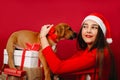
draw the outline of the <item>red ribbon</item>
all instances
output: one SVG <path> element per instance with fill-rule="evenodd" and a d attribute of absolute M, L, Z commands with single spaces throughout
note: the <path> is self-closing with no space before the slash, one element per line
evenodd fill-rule
<path fill-rule="evenodd" d="M 40 44 L 33 44 L 33 45 L 29 43 L 26 43 L 27 48 L 23 50 L 23 52 L 21 62 L 20 70 L 24 70 L 23 69 L 25 58 L 25 54 L 27 50 L 29 50 L 38 51 L 40 48 Z M 38 59 L 38 66 L 40 66 L 40 61 Z"/>
<path fill-rule="evenodd" d="M 25 49 L 30 50 L 38 51 L 40 48 L 40 44 L 38 43 L 31 45 L 33 44 L 27 43 L 26 44 L 27 48 Z"/>
<path fill-rule="evenodd" d="M 58 37 L 55 33 L 55 27 L 52 27 L 49 32 L 48 35 L 48 37 L 52 40 L 57 43 L 57 41 L 56 41 Z"/>

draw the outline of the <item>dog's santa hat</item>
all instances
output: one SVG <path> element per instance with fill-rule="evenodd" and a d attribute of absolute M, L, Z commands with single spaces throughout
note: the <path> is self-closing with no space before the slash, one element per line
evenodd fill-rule
<path fill-rule="evenodd" d="M 109 44 L 113 42 L 112 41 L 111 35 L 109 22 L 100 14 L 98 13 L 93 13 L 91 14 L 86 17 L 85 18 L 83 21 L 84 23 L 85 20 L 89 20 L 89 19 L 94 21 L 98 23 L 103 32 L 105 37 L 106 37 L 106 40 Z"/>

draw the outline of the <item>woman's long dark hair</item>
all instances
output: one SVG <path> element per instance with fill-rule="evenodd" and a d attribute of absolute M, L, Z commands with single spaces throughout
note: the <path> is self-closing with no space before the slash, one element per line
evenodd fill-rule
<path fill-rule="evenodd" d="M 98 29 L 98 33 L 96 39 L 91 48 L 89 51 L 93 50 L 93 49 L 97 48 L 97 55 L 95 56 L 100 56 L 98 57 L 100 58 L 96 57 L 96 65 L 94 65 L 99 67 L 99 80 L 101 80 L 102 74 L 103 71 L 102 71 L 104 60 L 103 61 L 104 57 L 104 50 L 105 48 L 108 49 L 109 52 L 111 65 L 110 64 L 111 68 L 110 75 L 109 76 L 109 80 L 117 80 L 116 72 L 115 67 L 114 57 L 112 52 L 110 48 L 108 42 L 107 44 L 106 39 L 100 27 Z M 80 49 L 85 50 L 87 47 L 87 45 L 82 38 L 81 31 L 82 33 L 82 28 L 81 28 L 78 34 L 77 43 L 77 48 Z"/>

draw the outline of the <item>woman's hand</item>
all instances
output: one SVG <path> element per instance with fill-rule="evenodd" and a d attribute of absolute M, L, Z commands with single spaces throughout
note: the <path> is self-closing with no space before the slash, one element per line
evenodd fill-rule
<path fill-rule="evenodd" d="M 46 36 L 50 30 L 52 28 L 53 24 L 49 24 L 42 26 L 40 33 L 40 38 L 45 37 L 46 37 Z"/>
<path fill-rule="evenodd" d="M 47 40 L 46 36 L 50 30 L 53 25 L 48 24 L 43 26 L 42 27 L 40 32 L 40 36 L 41 44 L 42 49 L 47 48 L 45 47 L 49 46 L 48 40 Z"/>

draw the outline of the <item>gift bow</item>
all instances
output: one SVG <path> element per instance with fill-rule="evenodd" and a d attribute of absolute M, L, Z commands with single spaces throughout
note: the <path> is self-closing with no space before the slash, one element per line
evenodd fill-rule
<path fill-rule="evenodd" d="M 33 44 L 27 43 L 26 44 L 27 48 L 25 49 L 30 50 L 38 51 L 40 48 L 40 44 L 38 43 Z"/>
<path fill-rule="evenodd" d="M 23 70 L 24 63 L 26 50 L 30 50 L 37 51 L 40 49 L 40 44 L 36 43 L 34 44 L 26 43 L 27 49 L 26 47 L 23 51 L 21 63 L 20 70 Z M 40 62 L 38 62 L 38 67 L 40 64 Z"/>
<path fill-rule="evenodd" d="M 48 35 L 49 38 L 53 40 L 53 41 L 57 43 L 57 40 L 55 40 L 59 37 L 55 34 L 55 27 L 52 27 L 49 32 Z"/>

